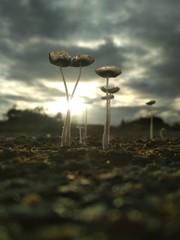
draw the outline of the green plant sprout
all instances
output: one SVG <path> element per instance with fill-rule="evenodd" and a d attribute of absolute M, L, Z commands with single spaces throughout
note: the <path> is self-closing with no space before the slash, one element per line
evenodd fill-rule
<path fill-rule="evenodd" d="M 147 104 L 149 106 L 150 116 L 150 138 L 152 141 L 154 137 L 153 132 L 153 116 L 152 105 L 153 105 L 157 102 L 155 100 L 151 100 L 151 101 L 146 102 L 146 106 Z"/>
<path fill-rule="evenodd" d="M 102 99 L 106 100 L 105 119 L 104 129 L 102 141 L 102 146 L 104 150 L 109 148 L 110 138 L 110 119 L 111 113 L 110 102 L 113 97 L 113 93 L 115 93 L 119 91 L 119 88 L 117 87 L 113 88 L 109 88 L 109 78 L 114 78 L 121 74 L 122 72 L 120 68 L 116 66 L 104 66 L 96 69 L 95 70 L 96 74 L 104 78 L 106 78 L 106 87 L 102 87 L 101 90 L 106 93 L 106 96 L 102 98 Z"/>
<path fill-rule="evenodd" d="M 66 97 L 68 107 L 67 110 L 61 137 L 61 146 L 64 147 L 69 147 L 71 142 L 71 102 L 73 98 L 78 84 L 82 73 L 82 67 L 88 66 L 88 65 L 92 64 L 95 60 L 92 56 L 86 55 L 78 55 L 74 57 L 71 57 L 66 51 L 62 50 L 63 51 L 53 51 L 49 52 L 49 59 L 50 63 L 55 65 L 59 67 L 62 78 L 64 84 Z M 69 94 L 68 89 L 63 70 L 63 67 L 70 67 L 68 66 L 75 67 L 79 67 L 79 71 L 78 76 L 71 94 Z"/>

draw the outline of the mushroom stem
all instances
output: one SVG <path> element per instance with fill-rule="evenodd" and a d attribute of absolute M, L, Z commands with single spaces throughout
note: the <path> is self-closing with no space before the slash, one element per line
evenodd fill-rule
<path fill-rule="evenodd" d="M 150 138 L 152 141 L 153 137 L 153 113 L 151 108 L 150 110 Z"/>
<path fill-rule="evenodd" d="M 69 100 L 69 96 L 67 86 L 65 81 L 63 80 L 65 84 L 66 94 L 68 96 L 67 98 L 68 106 L 69 104 L 65 120 L 65 124 L 63 129 L 62 140 L 63 138 L 63 143 L 61 143 L 61 145 L 66 146 L 70 146 L 71 132 L 71 111 L 70 106 L 72 98 L 73 100 L 74 94 L 76 89 L 81 76 L 82 68 L 80 65 L 78 77 L 72 93 L 70 98 Z"/>
<path fill-rule="evenodd" d="M 82 71 L 82 67 L 80 64 L 79 70 L 79 74 L 75 85 L 73 91 L 71 95 L 71 100 L 73 97 L 76 89 L 81 76 Z"/>
<path fill-rule="evenodd" d="M 63 71 L 61 66 L 60 65 L 60 70 L 62 77 L 65 89 L 66 96 L 68 107 L 68 108 L 65 119 L 63 128 L 62 132 L 61 141 L 61 145 L 62 147 L 66 146 L 70 146 L 71 130 L 71 117 L 70 106 L 70 102 L 68 90 L 66 82 Z"/>
<path fill-rule="evenodd" d="M 109 148 L 109 144 L 110 130 L 110 99 L 108 95 L 109 95 L 108 92 L 109 79 L 107 76 L 106 83 L 106 87 L 107 91 L 106 92 L 106 103 L 105 118 L 105 122 L 103 135 L 102 142 L 103 149 L 107 149 Z"/>
<path fill-rule="evenodd" d="M 71 113 L 69 108 L 68 108 L 65 119 L 64 123 L 63 132 L 62 130 L 61 145 L 62 147 L 66 146 L 70 146 L 71 132 Z"/>
<path fill-rule="evenodd" d="M 62 77 L 65 89 L 67 102 L 69 103 L 69 95 L 67 86 L 66 82 L 63 71 L 61 66 L 60 65 L 60 70 Z"/>
<path fill-rule="evenodd" d="M 79 135 L 80 137 L 79 142 L 81 145 L 83 141 L 82 140 L 82 129 L 80 127 L 79 131 Z"/>
<path fill-rule="evenodd" d="M 79 129 L 79 143 L 82 144 L 83 144 L 82 131 L 84 127 L 80 126 L 78 127 Z"/>
<path fill-rule="evenodd" d="M 85 114 L 84 127 L 84 132 L 83 136 L 84 142 L 86 145 L 87 135 L 87 106 L 85 110 Z"/>
<path fill-rule="evenodd" d="M 152 100 L 146 103 L 149 107 L 150 115 L 150 138 L 152 141 L 153 137 L 153 118 L 152 105 L 156 103 L 156 101 L 154 100 Z"/>

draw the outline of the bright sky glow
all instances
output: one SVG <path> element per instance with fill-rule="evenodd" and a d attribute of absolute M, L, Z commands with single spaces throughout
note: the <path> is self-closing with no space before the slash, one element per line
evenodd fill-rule
<path fill-rule="evenodd" d="M 105 44 L 105 40 L 97 40 L 95 41 L 85 41 L 87 42 L 82 41 L 78 41 L 77 44 L 78 47 L 85 47 L 91 49 L 98 48 L 100 45 Z"/>
<path fill-rule="evenodd" d="M 98 90 L 99 90 L 99 83 L 96 81 L 86 82 L 81 81 L 78 85 L 75 92 L 75 96 L 78 97 L 85 97 L 91 99 L 95 98 Z M 56 82 L 45 81 L 44 84 L 45 86 L 50 88 L 54 88 L 64 93 L 64 98 L 66 98 L 64 85 L 62 81 L 58 83 Z M 69 94 L 71 94 L 73 90 L 75 83 L 76 82 L 67 82 L 67 86 Z"/>
<path fill-rule="evenodd" d="M 177 109 L 175 110 L 180 111 L 180 98 L 176 98 L 173 105 L 174 105 L 174 109 Z M 179 113 L 180 115 L 180 112 Z"/>
<path fill-rule="evenodd" d="M 93 101 L 93 98 L 97 97 L 96 96 L 96 91 L 99 90 L 97 82 L 88 82 L 90 83 L 84 82 L 80 82 L 78 86 L 77 87 L 75 94 L 70 106 L 72 115 L 78 115 L 83 113 L 86 107 L 90 108 L 84 103 L 87 101 Z M 54 82 L 44 82 L 45 86 L 51 88 L 55 88 L 60 91 L 64 93 L 64 97 L 59 97 L 57 96 L 55 100 L 47 103 L 46 105 L 47 111 L 51 114 L 55 114 L 58 112 L 60 112 L 64 114 L 67 112 L 68 106 L 65 92 L 64 87 L 64 85 L 61 81 L 60 83 Z M 75 83 L 69 82 L 68 84 L 67 82 L 68 88 L 68 93 L 72 93 L 74 86 Z"/>
<path fill-rule="evenodd" d="M 46 104 L 48 112 L 51 114 L 55 115 L 56 113 L 61 112 L 63 114 L 65 114 L 67 111 L 68 107 L 70 107 L 72 116 L 73 115 L 77 115 L 82 114 L 86 107 L 84 103 L 84 100 L 85 99 L 77 97 L 79 98 L 75 98 L 71 101 L 70 106 L 67 103 L 66 99 L 62 98 L 56 101 L 52 102 L 50 102 Z"/>

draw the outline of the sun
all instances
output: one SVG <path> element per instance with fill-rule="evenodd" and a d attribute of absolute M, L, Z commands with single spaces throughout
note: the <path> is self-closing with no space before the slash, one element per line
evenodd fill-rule
<path fill-rule="evenodd" d="M 68 107 L 70 108 L 72 116 L 73 115 L 79 115 L 83 113 L 85 111 L 86 107 L 84 103 L 84 99 L 80 97 L 74 97 L 69 106 L 66 100 L 67 99 L 62 98 L 58 100 L 53 102 L 49 102 L 47 105 L 48 112 L 51 112 L 49 113 L 54 114 L 58 112 L 63 113 L 61 114 L 66 114 Z"/>
<path fill-rule="evenodd" d="M 92 100 L 96 98 L 96 90 L 99 86 L 98 82 L 96 81 L 92 81 L 94 82 L 83 82 L 77 87 L 75 96 L 73 98 L 71 102 L 70 108 L 71 110 L 71 115 L 81 115 L 85 112 L 87 108 L 91 108 L 90 104 L 87 104 L 88 99 Z M 61 97 L 56 96 L 54 97 L 54 101 L 49 101 L 45 102 L 45 107 L 50 115 L 54 115 L 60 112 L 61 113 L 65 115 L 67 111 L 68 107 L 66 96 L 65 92 L 64 91 L 64 87 L 62 82 L 58 83 L 46 82 L 44 82 L 45 86 L 54 89 L 54 88 L 60 90 L 61 95 Z M 72 92 L 74 87 L 74 83 L 69 82 L 71 83 L 68 83 L 68 90 L 71 94 Z M 62 97 L 62 96 L 63 91 L 64 93 L 64 97 Z"/>

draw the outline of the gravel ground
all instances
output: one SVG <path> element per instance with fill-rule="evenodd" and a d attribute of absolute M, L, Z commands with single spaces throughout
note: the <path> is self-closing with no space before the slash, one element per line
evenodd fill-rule
<path fill-rule="evenodd" d="M 180 240 L 180 138 L 168 138 L 163 141 L 159 139 L 152 140 L 136 138 L 129 139 L 125 138 L 115 139 L 111 142 L 111 148 L 106 151 L 102 150 L 100 139 L 88 139 L 88 145 L 84 147 L 80 146 L 77 140 L 73 140 L 71 148 L 61 148 L 59 137 L 28 137 L 6 138 L 0 137 L 0 240 L 101 240 L 161 240 Z"/>

